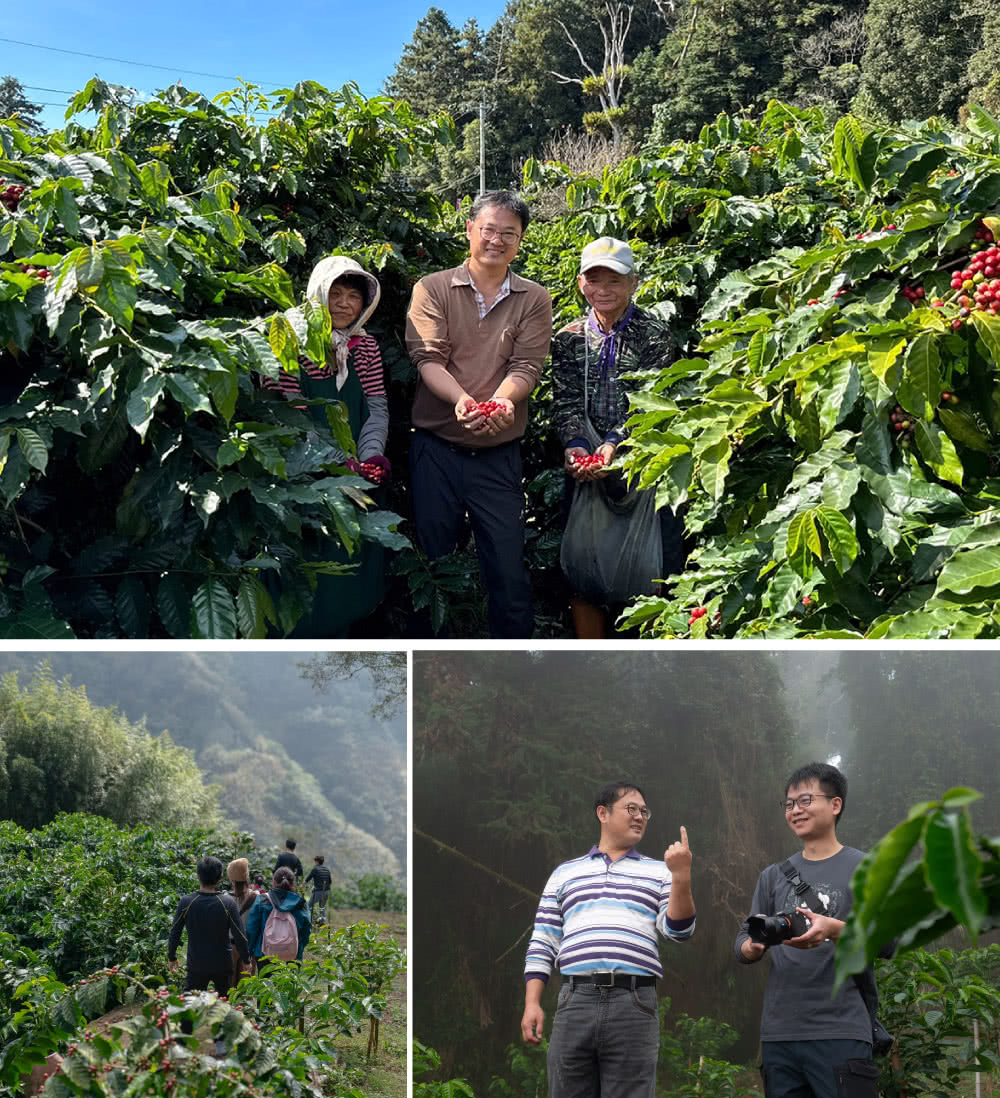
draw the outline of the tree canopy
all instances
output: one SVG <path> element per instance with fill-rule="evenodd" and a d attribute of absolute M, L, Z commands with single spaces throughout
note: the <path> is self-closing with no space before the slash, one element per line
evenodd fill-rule
<path fill-rule="evenodd" d="M 41 666 L 26 687 L 21 685 L 15 672 L 0 678 L 0 816 L 30 829 L 42 826 L 61 812 L 81 812 L 104 816 L 123 828 L 150 821 L 173 827 L 216 826 L 220 821 L 217 787 L 206 784 L 190 750 L 176 745 L 167 732 L 153 737 L 142 722 L 132 723 L 115 708 L 92 705 L 83 686 L 75 687 L 68 678 L 57 681 L 48 665 Z"/>

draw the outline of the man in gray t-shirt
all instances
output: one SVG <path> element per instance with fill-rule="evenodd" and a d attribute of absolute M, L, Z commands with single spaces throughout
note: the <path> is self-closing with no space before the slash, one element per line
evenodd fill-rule
<path fill-rule="evenodd" d="M 769 915 L 797 910 L 810 921 L 806 933 L 769 947 L 751 939 L 745 923 L 736 938 L 735 952 L 742 964 L 755 963 L 768 951 L 771 963 L 761 1019 L 762 1071 L 766 1098 L 877 1098 L 877 1069 L 872 1060 L 870 1017 L 855 981 L 846 981 L 833 997 L 835 943 L 842 930 L 853 901 L 849 883 L 864 853 L 838 843 L 835 829 L 846 799 L 847 783 L 843 774 L 830 764 L 812 763 L 794 772 L 786 784 L 784 803 L 786 822 L 804 848 L 789 859 L 794 869 L 825 906 L 825 914 L 811 913 L 796 896 L 794 889 L 778 863 L 769 866 L 760 874 L 751 905 L 751 913 Z"/>

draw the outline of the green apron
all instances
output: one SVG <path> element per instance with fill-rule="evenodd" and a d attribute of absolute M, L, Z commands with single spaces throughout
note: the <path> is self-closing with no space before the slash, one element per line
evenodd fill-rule
<path fill-rule="evenodd" d="M 337 542 L 322 538 L 315 531 L 305 530 L 303 534 L 305 560 L 356 564 L 356 571 L 345 576 L 319 575 L 311 609 L 298 623 L 290 636 L 294 638 L 329 638 L 346 636 L 350 625 L 372 613 L 384 597 L 384 547 L 374 541 L 362 540 L 353 557 Z M 302 367 L 298 378 L 302 392 L 307 399 L 325 398 L 342 402 L 346 407 L 352 436 L 356 441 L 369 414 L 367 401 L 357 372 L 350 366 L 342 389 L 337 389 L 335 376 L 330 372 L 322 378 L 311 377 Z M 313 405 L 308 410 L 311 416 L 325 431 L 329 430 L 324 405 Z M 377 497 L 377 489 L 372 485 L 367 493 Z"/>

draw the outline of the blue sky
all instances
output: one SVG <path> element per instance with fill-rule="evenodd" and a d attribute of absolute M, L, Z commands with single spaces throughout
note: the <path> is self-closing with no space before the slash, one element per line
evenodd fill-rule
<path fill-rule="evenodd" d="M 287 86 L 308 78 L 335 89 L 352 80 L 369 96 L 377 94 L 430 4 L 391 0 L 297 0 L 290 3 L 246 4 L 229 8 L 186 0 L 169 5 L 125 3 L 120 0 L 37 0 L 6 6 L 0 44 L 0 76 L 9 74 L 20 80 L 32 102 L 58 105 L 45 107 L 41 120 L 49 128 L 62 126 L 67 93 L 75 93 L 94 75 L 150 93 L 181 78 L 187 87 L 211 96 L 234 85 L 237 76 L 266 85 Z M 437 4 L 457 27 L 474 16 L 484 28 L 491 26 L 504 8 L 504 0 L 438 0 Z M 158 69 L 55 52 L 39 45 L 166 67 Z M 179 70 L 193 70 L 214 76 L 191 75 Z"/>

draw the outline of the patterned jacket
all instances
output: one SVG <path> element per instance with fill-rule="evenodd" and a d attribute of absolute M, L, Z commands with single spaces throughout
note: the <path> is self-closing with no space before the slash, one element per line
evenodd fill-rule
<path fill-rule="evenodd" d="M 628 414 L 628 393 L 637 389 L 641 383 L 623 379 L 621 375 L 640 370 L 661 369 L 671 363 L 676 355 L 676 347 L 665 324 L 657 317 L 636 306 L 633 316 L 619 337 L 613 376 L 601 377 L 598 362 L 602 340 L 601 335 L 588 326 L 588 316 L 581 317 L 569 323 L 554 336 L 552 347 L 553 408 L 552 417 L 563 448 L 578 444 L 589 450 L 583 427 L 585 345 L 589 350 L 588 389 L 588 414 L 594 427 L 603 440 L 617 445 L 626 438 L 625 420 Z"/>

